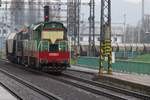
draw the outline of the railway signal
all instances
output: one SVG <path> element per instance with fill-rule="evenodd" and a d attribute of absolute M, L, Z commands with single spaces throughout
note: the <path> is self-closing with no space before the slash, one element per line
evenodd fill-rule
<path fill-rule="evenodd" d="M 44 21 L 47 22 L 49 21 L 49 6 L 44 6 Z"/>

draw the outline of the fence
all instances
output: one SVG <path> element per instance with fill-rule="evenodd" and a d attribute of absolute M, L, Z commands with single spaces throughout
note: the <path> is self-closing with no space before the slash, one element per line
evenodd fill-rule
<path fill-rule="evenodd" d="M 145 74 L 149 74 L 150 76 L 150 63 L 142 62 L 137 62 L 126 60 L 118 60 L 111 66 L 113 66 L 113 70 L 119 71 L 122 72 L 132 73 Z M 99 58 L 95 57 L 79 57 L 77 63 L 77 64 L 82 66 L 85 67 L 93 69 L 98 69 L 99 67 Z"/>

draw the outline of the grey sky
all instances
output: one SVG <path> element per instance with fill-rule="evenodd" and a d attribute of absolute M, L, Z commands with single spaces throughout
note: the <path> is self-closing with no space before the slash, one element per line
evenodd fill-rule
<path fill-rule="evenodd" d="M 114 22 L 119 21 L 123 21 L 123 15 L 126 14 L 127 19 L 127 23 L 131 24 L 135 24 L 140 20 L 142 15 L 141 12 L 141 1 L 143 0 L 112 0 L 112 19 Z M 145 0 L 145 14 L 150 14 L 150 9 L 149 4 L 150 6 L 150 0 Z"/>
<path fill-rule="evenodd" d="M 143 0 L 111 0 L 112 2 L 112 22 L 114 23 L 118 23 L 123 22 L 123 18 L 124 19 L 123 15 L 126 14 L 126 16 L 127 20 L 126 18 L 127 24 L 129 24 L 136 25 L 137 23 L 141 18 L 141 1 Z M 101 0 L 96 0 L 96 20 L 99 20 L 100 18 L 100 4 Z M 145 14 L 150 14 L 150 0 L 145 0 Z M 90 9 L 85 7 L 83 8 L 84 10 L 80 12 L 83 13 L 85 14 L 84 16 L 84 18 L 88 17 L 90 15 L 86 14 L 85 13 L 85 12 L 88 13 L 89 13 L 89 10 L 86 9 Z M 82 0 L 82 2 L 87 2 L 90 0 Z"/>
<path fill-rule="evenodd" d="M 141 18 L 141 1 L 143 0 L 111 0 L 112 2 L 112 22 L 115 23 L 119 23 L 123 22 L 123 15 L 126 14 L 127 22 L 129 24 L 136 25 L 137 23 Z M 81 12 L 81 19 L 83 19 L 83 16 L 85 20 L 88 21 L 89 13 L 89 7 L 85 6 L 87 7 L 82 7 L 83 10 Z M 101 0 L 95 0 L 96 4 L 96 20 L 99 21 L 100 19 L 100 7 L 101 3 L 100 5 Z M 145 14 L 150 14 L 150 0 L 145 0 Z M 91 0 L 80 0 L 83 2 L 88 2 Z M 60 0 L 63 1 L 68 1 L 66 0 Z M 9 0 L 7 0 L 7 1 L 11 1 Z M 4 0 L 2 0 L 4 1 L 6 1 Z"/>

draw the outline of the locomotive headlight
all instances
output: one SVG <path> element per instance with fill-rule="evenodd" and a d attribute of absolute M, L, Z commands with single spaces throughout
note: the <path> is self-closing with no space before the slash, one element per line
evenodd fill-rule
<path fill-rule="evenodd" d="M 63 49 L 59 48 L 59 52 L 60 51 Z"/>

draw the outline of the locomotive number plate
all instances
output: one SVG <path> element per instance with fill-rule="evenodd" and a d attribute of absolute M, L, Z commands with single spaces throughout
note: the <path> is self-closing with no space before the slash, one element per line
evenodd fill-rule
<path fill-rule="evenodd" d="M 59 53 L 49 53 L 49 56 L 59 56 Z"/>

